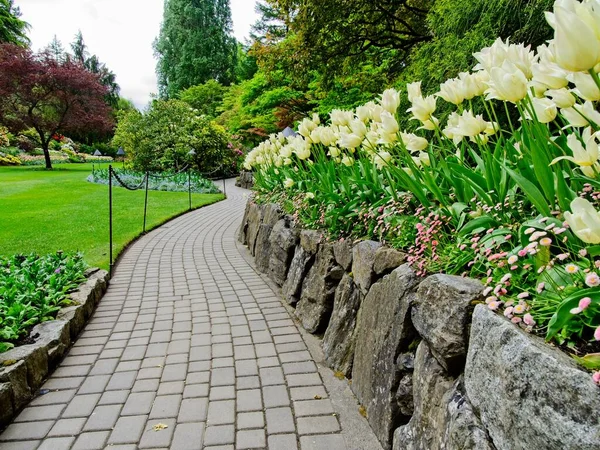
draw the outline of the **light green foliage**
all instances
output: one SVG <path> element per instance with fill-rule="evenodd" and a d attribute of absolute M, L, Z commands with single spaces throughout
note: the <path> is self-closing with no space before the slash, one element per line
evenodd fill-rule
<path fill-rule="evenodd" d="M 81 255 L 66 255 L 61 252 L 41 257 L 35 254 L 27 255 L 20 254 L 10 257 L 0 257 L 0 353 L 13 347 L 14 342 L 27 335 L 31 327 L 39 323 L 55 318 L 57 312 L 64 306 L 68 306 L 70 301 L 67 294 L 85 280 L 84 273 L 86 266 Z"/>
<path fill-rule="evenodd" d="M 199 114 L 207 116 L 207 118 L 214 119 L 217 115 L 217 108 L 221 105 L 226 88 L 217 81 L 215 80 L 209 80 L 206 83 L 191 87 L 179 93 L 178 98 L 185 102 L 195 109 Z"/>
<path fill-rule="evenodd" d="M 193 2 L 186 0 L 166 0 L 160 34 L 154 45 L 155 53 L 158 58 L 157 71 L 161 97 L 175 97 L 177 93 L 189 87 L 204 83 L 210 79 L 214 79 L 226 85 L 235 79 L 237 44 L 232 35 L 232 24 L 229 0 L 197 0 Z"/>
<path fill-rule="evenodd" d="M 141 113 L 135 110 L 126 112 L 120 117 L 113 141 L 115 147 L 123 147 L 136 170 L 158 171 L 171 169 L 178 170 L 191 162 L 201 173 L 211 171 L 220 166 L 226 150 L 228 138 L 224 128 L 195 113 L 187 103 L 179 100 L 155 100 L 147 112 Z M 187 155 L 192 149 L 197 153 L 193 158 Z"/>

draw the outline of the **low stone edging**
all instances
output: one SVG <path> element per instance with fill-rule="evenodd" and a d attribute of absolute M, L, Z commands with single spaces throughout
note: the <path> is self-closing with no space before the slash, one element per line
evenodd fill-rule
<path fill-rule="evenodd" d="M 351 388 L 366 411 L 369 423 L 384 449 L 418 449 L 593 449 L 600 448 L 600 392 L 589 375 L 562 352 L 527 333 L 481 304 L 483 285 L 476 280 L 440 274 L 419 279 L 408 265 L 404 254 L 373 241 L 328 243 L 318 231 L 302 229 L 275 204 L 257 205 L 249 200 L 238 237 L 254 257 L 257 267 L 281 287 L 284 300 L 295 308 L 295 315 L 306 331 L 323 336 L 322 345 L 327 363 L 331 369 L 352 379 Z"/>
<path fill-rule="evenodd" d="M 248 171 L 242 171 L 236 179 L 235 186 L 240 187 L 246 189 L 250 189 L 252 188 L 254 183 L 253 176 L 252 172 Z"/>
<path fill-rule="evenodd" d="M 70 294 L 71 299 L 79 304 L 63 308 L 58 312 L 56 320 L 40 323 L 33 328 L 30 335 L 34 336 L 38 335 L 34 344 L 20 346 L 0 354 L 0 427 L 7 425 L 34 396 L 47 377 L 56 367 L 72 343 L 83 329 L 98 303 L 106 291 L 109 280 L 108 272 L 98 269 L 87 269 L 86 274 L 87 281 L 81 284 L 78 289 Z"/>

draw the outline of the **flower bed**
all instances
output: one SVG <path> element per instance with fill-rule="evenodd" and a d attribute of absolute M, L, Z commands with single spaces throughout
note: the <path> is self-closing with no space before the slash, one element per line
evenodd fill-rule
<path fill-rule="evenodd" d="M 593 103 L 600 100 L 600 36 L 595 30 L 600 28 L 597 3 L 564 0 L 546 17 L 555 30 L 555 40 L 533 52 L 527 45 L 498 41 L 474 55 L 478 63 L 470 72 L 441 84 L 439 92 L 425 96 L 418 81 L 407 86 L 410 113 L 416 125 L 412 132 L 399 129 L 397 118 L 401 92 L 387 89 L 377 103 L 373 101 L 352 111 L 332 111 L 329 125 L 321 124 L 319 116 L 302 120 L 297 137 L 272 136 L 246 156 L 246 169 L 253 169 L 258 202 L 277 202 L 307 227 L 325 229 L 334 237 L 374 238 L 406 252 L 410 263 L 418 276 L 441 272 L 481 278 L 486 285 L 486 307 L 502 313 L 515 324 L 563 347 L 588 369 L 600 369 L 599 345 L 600 337 L 600 246 L 599 144 L 600 114 Z M 439 98 L 457 106 L 447 118 L 434 116 Z M 600 372 L 593 373 L 594 381 L 600 384 Z"/>
<path fill-rule="evenodd" d="M 176 192 L 188 192 L 188 173 L 184 172 L 174 174 L 167 172 L 159 174 L 150 174 L 148 185 L 149 190 L 167 191 Z M 210 194 L 219 193 L 220 191 L 213 182 L 203 177 L 199 174 L 195 172 L 191 172 L 190 179 L 190 187 L 192 193 Z M 139 172 L 126 169 L 113 169 L 121 180 L 125 183 L 132 186 L 137 186 L 141 184 L 145 176 L 145 172 Z M 88 181 L 93 183 L 108 184 L 108 169 L 98 169 L 92 174 L 88 176 Z M 113 186 L 120 186 L 119 182 L 113 177 Z"/>
<path fill-rule="evenodd" d="M 29 343 L 28 334 L 35 325 L 55 318 L 57 313 L 61 308 L 73 304 L 68 296 L 85 278 L 86 265 L 83 260 L 81 255 L 67 255 L 58 253 L 41 257 L 37 255 L 17 255 L 10 257 L 0 258 L 0 353 L 4 352 L 19 344 Z"/>

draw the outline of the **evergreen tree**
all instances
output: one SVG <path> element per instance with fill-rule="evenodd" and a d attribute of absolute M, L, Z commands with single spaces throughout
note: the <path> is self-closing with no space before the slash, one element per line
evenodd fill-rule
<path fill-rule="evenodd" d="M 20 19 L 21 14 L 19 8 L 13 5 L 13 0 L 0 0 L 0 43 L 12 43 L 24 47 L 28 47 L 29 41 L 26 32 L 30 25 Z"/>
<path fill-rule="evenodd" d="M 213 79 L 224 85 L 230 84 L 235 78 L 237 43 L 232 34 L 232 24 L 229 0 L 165 0 L 164 13 L 160 33 L 154 44 L 155 53 L 158 59 L 157 70 L 160 96 L 165 97 L 175 97 L 177 93 L 189 87 L 207 82 Z"/>
<path fill-rule="evenodd" d="M 66 59 L 66 55 L 65 50 L 60 40 L 54 35 L 53 39 L 50 43 L 46 48 L 46 50 L 51 56 L 53 58 L 57 61 L 61 62 Z"/>

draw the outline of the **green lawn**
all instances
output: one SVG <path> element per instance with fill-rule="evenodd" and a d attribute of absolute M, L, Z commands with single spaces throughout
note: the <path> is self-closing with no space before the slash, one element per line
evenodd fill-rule
<path fill-rule="evenodd" d="M 41 254 L 51 253 L 60 250 L 71 252 L 81 251 L 90 265 L 105 268 L 109 267 L 108 220 L 108 186 L 89 183 L 85 180 L 92 170 L 92 164 L 59 164 L 51 172 L 35 167 L 0 167 L 0 255 L 34 252 Z M 114 239 L 114 255 L 118 254 L 128 243 L 142 232 L 144 201 L 144 191 L 129 191 L 123 188 L 113 188 Z M 153 228 L 188 209 L 188 193 L 149 191 L 147 228 Z M 192 194 L 192 203 L 195 208 L 215 202 L 223 198 L 222 194 Z"/>

